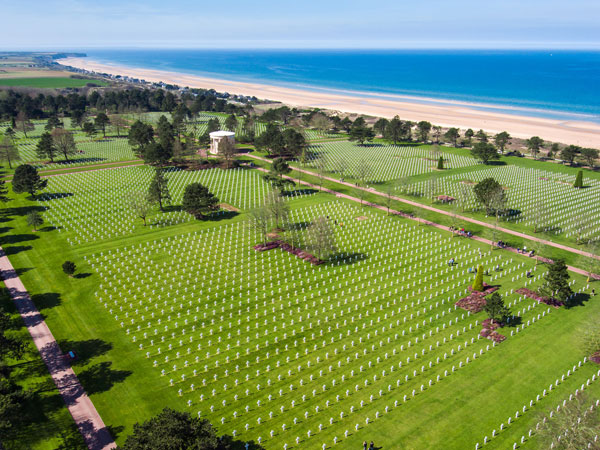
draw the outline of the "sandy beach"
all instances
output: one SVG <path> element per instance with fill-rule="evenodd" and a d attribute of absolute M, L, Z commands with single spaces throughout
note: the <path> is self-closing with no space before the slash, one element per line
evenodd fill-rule
<path fill-rule="evenodd" d="M 59 63 L 90 71 L 133 77 L 153 82 L 162 82 L 195 88 L 214 89 L 220 92 L 228 92 L 232 94 L 255 96 L 261 99 L 275 100 L 292 106 L 315 107 L 350 113 L 355 113 L 390 118 L 397 115 L 402 119 L 415 121 L 426 120 L 437 126 L 482 129 L 492 133 L 507 131 L 515 137 L 526 138 L 536 135 L 541 137 L 545 140 L 588 147 L 600 148 L 600 124 L 576 120 L 566 121 L 489 111 L 478 110 L 467 104 L 447 102 L 443 104 L 411 102 L 404 99 L 380 98 L 371 95 L 367 97 L 351 94 L 328 93 L 248 82 L 223 80 L 166 71 L 127 67 L 99 63 L 85 58 L 66 58 L 58 61 Z"/>

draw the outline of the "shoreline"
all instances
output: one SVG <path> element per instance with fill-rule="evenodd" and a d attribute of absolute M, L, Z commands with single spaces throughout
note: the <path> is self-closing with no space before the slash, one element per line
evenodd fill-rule
<path fill-rule="evenodd" d="M 295 88 L 244 81 L 233 81 L 154 69 L 135 68 L 96 62 L 85 58 L 64 58 L 57 61 L 58 63 L 93 72 L 133 77 L 151 82 L 161 82 L 194 88 L 213 89 L 219 92 L 249 96 L 276 101 L 292 106 L 319 108 L 342 112 L 390 118 L 397 115 L 402 119 L 416 121 L 427 120 L 433 124 L 448 127 L 483 129 L 488 132 L 495 133 L 507 131 L 515 138 L 527 138 L 537 135 L 548 141 L 579 145 L 579 146 L 600 148 L 600 124 L 579 120 L 564 120 L 507 113 L 478 109 L 476 105 L 449 100 L 448 101 L 424 98 L 411 100 L 406 97 L 375 93 L 367 93 L 363 96 L 351 93 L 331 93 L 314 90 Z M 503 108 L 493 105 L 480 105 L 487 108 Z"/>

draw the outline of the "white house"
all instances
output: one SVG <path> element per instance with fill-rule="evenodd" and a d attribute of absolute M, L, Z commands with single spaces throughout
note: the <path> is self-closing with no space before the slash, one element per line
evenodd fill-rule
<path fill-rule="evenodd" d="M 209 134 L 210 138 L 210 153 L 214 154 L 218 154 L 218 148 L 219 144 L 223 139 L 227 139 L 233 144 L 235 144 L 235 133 L 230 131 L 219 130 L 219 131 L 212 132 Z"/>

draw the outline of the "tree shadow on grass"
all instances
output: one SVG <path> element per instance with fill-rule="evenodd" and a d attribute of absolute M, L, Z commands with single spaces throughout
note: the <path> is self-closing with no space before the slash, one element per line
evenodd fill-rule
<path fill-rule="evenodd" d="M 80 279 L 82 279 L 90 277 L 92 274 L 88 272 L 84 272 L 86 273 L 79 273 L 74 275 L 73 278 Z"/>
<path fill-rule="evenodd" d="M 235 211 L 223 210 L 216 212 L 210 214 L 206 216 L 203 220 L 214 222 L 219 222 L 219 221 L 231 219 L 239 215 L 239 212 Z"/>
<path fill-rule="evenodd" d="M 105 392 L 111 389 L 114 385 L 114 384 L 123 382 L 133 372 L 126 370 L 115 370 L 111 368 L 113 362 L 109 361 L 105 361 L 100 363 L 90 366 L 79 373 L 78 378 L 83 385 L 88 395 Z"/>
<path fill-rule="evenodd" d="M 0 246 L 2 246 L 20 243 L 26 242 L 39 239 L 39 235 L 29 234 L 9 234 L 4 236 L 0 237 Z"/>
<path fill-rule="evenodd" d="M 264 450 L 264 447 L 252 440 L 250 441 L 245 441 L 238 440 L 233 437 L 229 435 L 224 435 L 218 438 L 220 445 L 219 447 L 225 448 L 229 450 Z M 249 445 L 246 447 L 246 443 Z"/>
<path fill-rule="evenodd" d="M 564 305 L 566 309 L 570 309 L 576 307 L 584 306 L 591 298 L 590 294 L 584 293 L 578 293 Z"/>
<path fill-rule="evenodd" d="M 7 256 L 14 255 L 22 252 L 31 250 L 34 247 L 30 246 L 9 246 L 11 247 L 6 247 L 5 246 L 4 251 Z"/>
<path fill-rule="evenodd" d="M 58 344 L 62 354 L 73 350 L 77 358 L 70 363 L 74 366 L 79 366 L 87 364 L 94 358 L 103 355 L 112 349 L 112 344 L 100 339 L 90 339 L 88 340 L 80 341 L 62 340 L 58 342 Z"/>
<path fill-rule="evenodd" d="M 511 328 L 515 328 L 521 325 L 522 323 L 522 319 L 520 316 L 516 316 L 512 318 L 511 318 L 510 322 L 506 323 L 504 326 L 504 327 Z"/>
<path fill-rule="evenodd" d="M 365 260 L 369 258 L 369 255 L 358 252 L 353 253 L 338 253 L 331 256 L 329 260 L 326 264 L 331 265 L 338 265 L 351 265 Z"/>
<path fill-rule="evenodd" d="M 13 227 L 0 227 L 0 234 L 7 233 L 9 231 L 13 229 Z"/>
<path fill-rule="evenodd" d="M 56 293 L 49 292 L 47 293 L 30 295 L 32 300 L 40 312 L 41 310 L 53 308 L 61 304 L 61 298 L 60 294 Z"/>
<path fill-rule="evenodd" d="M 4 209 L 1 213 L 4 217 L 23 216 L 27 215 L 29 212 L 33 211 L 42 212 L 46 210 L 43 206 L 33 205 L 32 206 L 20 207 L 13 207 Z"/>

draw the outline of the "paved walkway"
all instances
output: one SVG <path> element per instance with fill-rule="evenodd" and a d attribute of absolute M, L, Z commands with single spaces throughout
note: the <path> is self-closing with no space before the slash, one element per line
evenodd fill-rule
<path fill-rule="evenodd" d="M 600 259 L 600 255 L 597 255 L 564 245 L 516 231 L 505 228 L 498 227 L 497 230 L 507 234 L 537 242 L 541 242 L 547 245 L 584 256 L 593 258 Z M 448 216 L 451 216 L 450 212 L 410 200 L 395 196 L 390 196 L 393 200 L 434 212 Z M 378 191 L 373 188 L 364 188 L 348 182 L 343 182 L 334 178 L 325 176 L 323 179 L 350 187 L 355 189 L 359 189 L 383 197 L 387 197 L 387 194 Z M 493 228 L 494 226 L 486 222 L 464 216 L 456 215 L 459 220 L 468 222 L 489 228 Z M 241 155 L 267 162 L 272 163 L 269 159 L 246 153 L 241 154 Z M 295 167 L 292 168 L 295 170 L 313 176 L 319 176 L 313 172 Z"/>
<path fill-rule="evenodd" d="M 344 194 L 325 188 L 321 188 L 317 185 L 301 180 L 300 179 L 300 184 L 328 193 L 332 194 L 339 198 L 342 198 L 361 203 L 366 206 L 375 208 L 388 213 L 388 207 L 374 203 L 361 201 L 359 198 Z M 447 226 L 416 217 L 406 213 L 389 208 L 389 214 L 398 215 L 444 231 L 449 231 Z M 576 267 L 570 266 L 567 265 L 568 270 L 588 277 L 588 272 L 585 271 Z M 482 237 L 472 236 L 470 239 L 492 246 L 493 242 Z M 510 247 L 504 247 L 503 250 L 524 256 L 524 255 L 517 252 L 517 249 Z M 548 260 L 539 256 L 533 256 L 532 259 L 539 261 L 545 262 Z M 297 179 L 289 176 L 285 176 L 283 177 L 298 183 Z M 600 275 L 592 274 L 592 278 L 600 280 Z M 268 170 L 260 167 L 257 170 L 268 173 Z"/>
<path fill-rule="evenodd" d="M 77 425 L 87 445 L 90 450 L 107 450 L 117 448 L 114 440 L 74 372 L 65 360 L 61 350 L 39 311 L 34 304 L 3 249 L 0 247 L 0 270 L 1 276 L 31 336 L 57 387 Z"/>

